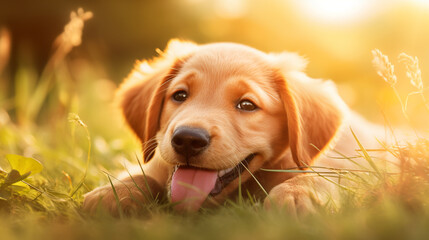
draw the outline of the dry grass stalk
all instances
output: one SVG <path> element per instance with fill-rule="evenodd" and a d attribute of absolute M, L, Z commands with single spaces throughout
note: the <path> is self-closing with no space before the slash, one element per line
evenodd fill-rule
<path fill-rule="evenodd" d="M 412 85 L 418 89 L 420 91 L 424 90 L 423 89 L 423 84 L 421 76 L 421 71 L 419 67 L 419 62 L 417 57 L 412 57 L 408 55 L 405 53 L 401 53 L 398 57 L 400 62 L 403 62 L 405 65 L 407 70 L 406 75 L 409 79 Z"/>
<path fill-rule="evenodd" d="M 82 35 L 84 24 L 84 22 L 92 18 L 94 13 L 90 12 L 85 12 L 82 8 L 78 8 L 77 12 L 72 11 L 70 15 L 70 21 L 65 25 L 64 30 L 57 38 L 54 45 L 58 46 L 56 56 L 57 54 L 56 58 L 62 58 L 70 52 L 72 48 L 80 45 L 82 41 Z M 55 58 L 56 62 L 63 59 L 56 59 Z"/>
<path fill-rule="evenodd" d="M 392 87 L 396 84 L 397 80 L 397 78 L 394 72 L 394 66 L 389 60 L 387 56 L 382 54 L 382 52 L 378 49 L 374 49 L 373 51 L 372 49 L 373 58 L 372 62 L 374 67 L 376 70 L 378 75 L 380 76 Z"/>
<path fill-rule="evenodd" d="M 406 76 L 410 81 L 411 85 L 418 89 L 416 92 L 409 93 L 406 98 L 405 105 L 403 104 L 401 99 L 395 86 L 397 82 L 397 78 L 394 72 L 394 66 L 389 60 L 387 56 L 383 54 L 379 49 L 372 50 L 373 58 L 372 62 L 377 72 L 392 88 L 401 104 L 404 116 L 408 119 L 406 112 L 409 97 L 416 94 L 420 95 L 427 110 L 429 111 L 429 103 L 426 99 L 424 95 L 424 87 L 421 75 L 421 71 L 419 65 L 419 61 L 417 57 L 410 56 L 405 53 L 401 53 L 398 57 L 399 61 L 405 64 L 406 70 Z"/>
<path fill-rule="evenodd" d="M 409 120 L 408 116 L 406 112 L 406 108 L 402 101 L 402 100 L 395 86 L 397 82 L 397 78 L 394 72 L 394 66 L 389 60 L 387 56 L 382 53 L 379 49 L 374 49 L 373 51 L 372 49 L 373 58 L 372 62 L 374 67 L 376 70 L 378 75 L 382 77 L 390 86 L 394 91 L 395 94 L 401 105 L 402 110 L 403 114 L 407 120 Z"/>
<path fill-rule="evenodd" d="M 93 17 L 92 12 L 85 12 L 82 8 L 78 8 L 77 12 L 72 11 L 70 15 L 70 21 L 65 25 L 64 30 L 57 38 L 54 44 L 56 46 L 56 50 L 49 60 L 42 73 L 38 86 L 35 90 L 33 97 L 28 107 L 28 113 L 29 119 L 34 119 L 39 112 L 49 92 L 52 87 L 53 75 L 57 67 L 62 63 L 66 56 L 72 49 L 72 48 L 80 45 L 82 41 L 82 31 L 83 33 L 84 22 L 88 20 Z"/>
<path fill-rule="evenodd" d="M 82 41 L 82 33 L 84 25 L 84 22 L 92 18 L 93 16 L 92 12 L 85 12 L 82 8 L 78 8 L 77 12 L 72 11 L 70 15 L 70 22 L 64 27 L 64 31 L 60 36 L 62 39 L 63 44 L 68 46 L 71 47 L 75 47 L 80 45 Z"/>
<path fill-rule="evenodd" d="M 407 106 L 409 96 L 417 94 L 420 95 L 427 110 L 429 111 L 429 103 L 424 95 L 424 87 L 421 75 L 421 71 L 419 65 L 419 61 L 417 57 L 413 57 L 408 55 L 405 53 L 401 53 L 398 57 L 400 62 L 404 62 L 407 72 L 406 70 L 406 75 L 412 85 L 416 88 L 417 88 L 417 91 L 412 93 L 408 94 L 405 105 L 406 108 Z"/>

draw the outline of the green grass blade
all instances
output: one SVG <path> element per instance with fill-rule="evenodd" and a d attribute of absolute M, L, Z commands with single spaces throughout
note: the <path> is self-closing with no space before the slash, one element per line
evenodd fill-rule
<path fill-rule="evenodd" d="M 265 194 L 267 196 L 269 195 L 267 191 L 266 191 L 262 185 L 252 173 L 241 161 L 240 163 L 249 173 L 259 186 L 261 189 Z"/>
<path fill-rule="evenodd" d="M 138 163 L 142 173 L 144 177 L 146 187 L 148 190 L 151 197 L 152 201 L 155 201 L 155 199 L 153 195 L 152 191 L 148 183 L 147 177 L 140 161 L 136 153 L 136 159 Z"/>
<path fill-rule="evenodd" d="M 121 180 L 115 177 L 109 173 L 104 171 L 103 172 L 103 173 L 114 179 L 118 181 L 122 184 L 124 185 L 128 192 L 131 199 L 135 202 L 140 205 L 142 209 L 146 207 L 148 206 L 144 204 L 140 201 L 141 200 L 136 199 L 134 195 L 133 195 L 131 190 L 130 187 Z M 134 180 L 134 178 L 131 178 L 134 184 L 135 184 L 137 188 L 138 186 Z M 140 187 L 139 189 L 141 190 Z"/>
<path fill-rule="evenodd" d="M 80 126 L 84 128 L 87 137 L 88 143 L 87 156 L 86 165 L 85 169 L 84 174 L 76 187 L 71 191 L 70 196 L 71 197 L 73 197 L 76 193 L 82 186 L 86 178 L 88 171 L 90 163 L 91 157 L 91 149 L 92 147 L 90 134 L 87 126 L 80 118 L 77 114 L 70 114 L 69 119 L 69 121 L 71 121 Z"/>
<path fill-rule="evenodd" d="M 398 154 L 391 149 L 383 142 L 378 139 L 376 139 L 379 144 L 385 149 L 385 151 L 389 152 L 390 154 L 396 158 L 399 158 L 400 156 L 400 154 Z"/>
<path fill-rule="evenodd" d="M 350 130 L 352 134 L 360 149 L 364 156 L 364 158 L 370 165 L 374 170 L 379 178 L 382 178 L 382 176 L 378 168 L 371 157 L 361 143 L 357 137 L 351 127 Z"/>
<path fill-rule="evenodd" d="M 334 181 L 330 179 L 325 176 L 324 176 L 313 169 L 312 168 L 312 167 L 304 163 L 302 164 L 306 165 L 304 166 L 308 168 L 314 173 L 326 180 L 343 189 L 349 191 L 353 192 L 353 190 L 345 186 Z"/>
<path fill-rule="evenodd" d="M 109 174 L 107 174 L 108 179 L 112 188 L 113 193 L 114 195 L 118 210 L 119 216 L 121 218 L 123 218 L 123 213 L 122 208 L 118 195 L 111 179 Z"/>
<path fill-rule="evenodd" d="M 141 189 L 135 181 L 133 176 L 132 175 L 128 170 L 127 168 L 126 170 L 127 172 L 134 185 L 142 194 L 146 199 L 148 202 L 152 202 L 154 201 L 153 197 L 149 197 L 147 193 Z"/>

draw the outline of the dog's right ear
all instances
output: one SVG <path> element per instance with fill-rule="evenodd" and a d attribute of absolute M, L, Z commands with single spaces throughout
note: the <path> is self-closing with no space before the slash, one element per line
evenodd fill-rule
<path fill-rule="evenodd" d="M 177 72 L 184 59 L 197 49 L 197 45 L 193 43 L 173 39 L 169 42 L 165 52 L 157 51 L 161 56 L 150 61 L 143 61 L 136 64 L 134 69 L 120 86 L 116 93 L 116 98 L 119 105 L 128 124 L 140 140 L 142 144 L 145 162 L 149 161 L 153 155 L 157 144 L 154 138 L 159 127 L 159 114 L 161 113 L 164 96 L 163 92 L 168 87 L 165 83 L 170 81 Z"/>
<path fill-rule="evenodd" d="M 305 59 L 294 53 L 283 52 L 283 53 L 274 53 L 268 54 L 268 60 L 272 65 L 274 70 L 273 75 L 274 82 L 287 117 L 287 130 L 288 142 L 292 157 L 298 167 L 303 168 L 310 166 L 313 162 L 321 153 L 329 148 L 331 144 L 336 138 L 338 130 L 343 126 L 343 120 L 346 116 L 348 111 L 345 104 L 338 94 L 334 84 L 329 81 L 325 81 L 308 77 L 304 72 L 307 62 Z"/>

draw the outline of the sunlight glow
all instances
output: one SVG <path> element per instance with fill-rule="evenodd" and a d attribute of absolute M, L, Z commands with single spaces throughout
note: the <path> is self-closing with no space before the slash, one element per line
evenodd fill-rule
<path fill-rule="evenodd" d="M 239 18 L 245 15 L 247 9 L 246 8 L 247 2 L 244 0 L 216 0 L 215 3 L 215 10 L 218 16 L 222 17 L 223 18 L 228 18 L 230 19 Z"/>
<path fill-rule="evenodd" d="M 413 0 L 414 2 L 420 5 L 427 7 L 429 7 L 429 0 Z"/>
<path fill-rule="evenodd" d="M 351 23 L 359 21 L 364 19 L 369 15 L 370 11 L 371 0 L 294 0 L 293 2 L 302 12 L 310 17 L 330 23 L 339 24 Z"/>

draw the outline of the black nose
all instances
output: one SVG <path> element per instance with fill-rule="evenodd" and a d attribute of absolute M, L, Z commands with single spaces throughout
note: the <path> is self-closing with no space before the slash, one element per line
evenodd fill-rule
<path fill-rule="evenodd" d="M 174 149 L 177 153 L 186 157 L 187 158 L 198 155 L 208 147 L 210 143 L 210 135 L 206 130 L 198 128 L 182 127 L 178 127 L 174 132 L 172 138 L 171 143 Z"/>

